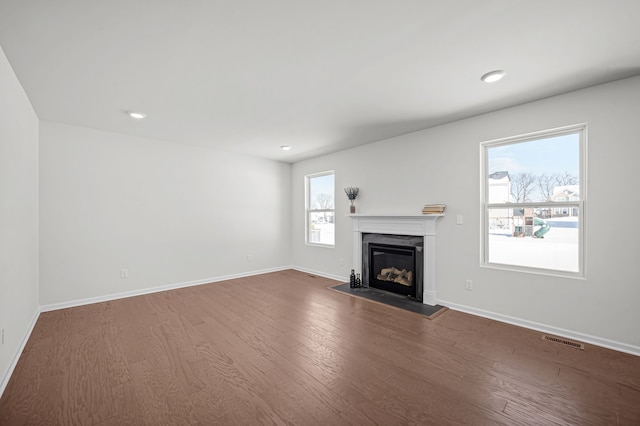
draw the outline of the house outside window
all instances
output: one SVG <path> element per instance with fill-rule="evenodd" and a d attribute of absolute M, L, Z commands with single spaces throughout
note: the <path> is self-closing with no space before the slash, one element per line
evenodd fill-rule
<path fill-rule="evenodd" d="M 306 232 L 306 244 L 332 247 L 335 245 L 335 176 L 334 171 L 324 172 L 305 176 L 306 222 L 305 220 Z"/>
<path fill-rule="evenodd" d="M 482 175 L 481 195 L 482 203 L 482 266 L 575 277 L 584 277 L 585 224 L 584 217 L 586 162 L 586 125 L 578 125 L 481 143 Z"/>

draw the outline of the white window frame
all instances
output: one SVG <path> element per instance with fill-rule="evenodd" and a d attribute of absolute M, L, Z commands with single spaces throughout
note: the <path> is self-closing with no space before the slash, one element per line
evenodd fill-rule
<path fill-rule="evenodd" d="M 485 267 L 546 275 L 584 279 L 586 275 L 585 259 L 586 255 L 586 241 L 585 237 L 586 221 L 585 207 L 587 196 L 586 180 L 587 172 L 587 123 L 573 125 L 516 136 L 482 142 L 480 146 L 481 172 L 480 184 L 481 224 L 481 235 L 480 266 Z M 493 147 L 532 141 L 560 136 L 569 134 L 579 134 L 579 199 L 574 201 L 559 202 L 507 203 L 488 203 L 489 188 L 488 175 L 489 171 L 488 158 L 488 150 Z M 510 209 L 527 207 L 560 209 L 565 208 L 569 209 L 578 208 L 578 272 L 495 263 L 489 262 L 489 210 L 493 208 Z"/>
<path fill-rule="evenodd" d="M 318 213 L 329 212 L 333 213 L 334 223 L 334 230 L 336 218 L 335 213 L 335 201 L 336 196 L 335 191 L 335 170 L 330 170 L 328 171 L 306 175 L 305 176 L 305 242 L 307 245 L 331 248 L 335 247 L 335 232 L 334 235 L 334 244 L 329 244 L 318 242 L 311 242 L 309 238 L 311 222 L 311 213 Z M 334 209 L 310 209 L 311 203 L 310 183 L 311 179 L 329 175 L 334 175 Z"/>

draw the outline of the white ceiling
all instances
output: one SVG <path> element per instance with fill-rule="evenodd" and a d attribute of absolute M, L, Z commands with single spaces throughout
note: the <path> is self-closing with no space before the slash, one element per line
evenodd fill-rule
<path fill-rule="evenodd" d="M 40 119 L 66 123 L 156 139 L 202 146 L 289 162 L 351 147 L 596 84 L 640 74 L 640 0 L 237 0 L 0 0 L 0 43 Z M 496 84 L 481 83 L 480 76 L 493 69 L 506 69 L 507 76 Z M 127 110 L 142 110 L 149 118 L 135 122 L 123 113 Z M 281 144 L 294 146 L 289 152 L 280 151 Z"/>

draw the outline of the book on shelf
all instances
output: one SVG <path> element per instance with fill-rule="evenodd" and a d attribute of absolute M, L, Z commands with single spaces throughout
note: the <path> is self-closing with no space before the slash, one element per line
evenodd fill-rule
<path fill-rule="evenodd" d="M 428 204 L 424 206 L 422 210 L 422 214 L 440 214 L 444 213 L 446 206 L 445 204 Z"/>

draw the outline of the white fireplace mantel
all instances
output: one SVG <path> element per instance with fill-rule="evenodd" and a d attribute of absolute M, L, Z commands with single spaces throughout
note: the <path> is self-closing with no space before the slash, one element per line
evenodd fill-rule
<path fill-rule="evenodd" d="M 420 236 L 424 237 L 424 255 L 423 304 L 437 305 L 435 260 L 436 250 L 436 221 L 445 214 L 415 215 L 384 215 L 362 214 L 349 215 L 353 222 L 353 261 L 357 273 L 362 273 L 362 233 L 369 233 Z"/>

